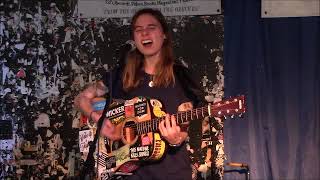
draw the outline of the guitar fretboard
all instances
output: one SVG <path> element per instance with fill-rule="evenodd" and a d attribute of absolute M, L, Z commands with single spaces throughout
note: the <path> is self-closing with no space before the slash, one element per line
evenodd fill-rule
<path fill-rule="evenodd" d="M 224 115 L 234 114 L 237 113 L 241 113 L 245 111 L 245 109 L 243 106 L 244 101 L 243 100 L 244 96 L 241 96 L 238 98 L 233 99 L 233 101 L 225 101 L 224 103 L 218 102 L 211 105 L 190 110 L 190 111 L 179 112 L 173 115 L 176 119 L 178 125 L 181 124 L 186 123 L 192 120 L 195 120 L 202 119 L 208 116 L 213 116 L 220 117 Z M 165 119 L 165 117 L 159 117 L 161 118 L 156 118 L 149 121 L 147 121 L 136 123 L 136 131 L 138 135 L 141 135 L 150 132 L 154 132 L 158 130 L 159 124 L 159 123 Z"/>
<path fill-rule="evenodd" d="M 195 109 L 189 111 L 181 112 L 172 115 L 176 118 L 177 124 L 181 124 L 189 122 L 189 121 L 203 118 L 210 115 L 209 114 L 208 107 L 204 107 Z M 136 124 L 137 132 L 138 135 L 144 134 L 150 132 L 154 132 L 158 130 L 159 124 L 159 123 L 165 119 L 165 117 L 159 117 L 161 118 L 156 118 L 149 121 L 140 122 Z"/>

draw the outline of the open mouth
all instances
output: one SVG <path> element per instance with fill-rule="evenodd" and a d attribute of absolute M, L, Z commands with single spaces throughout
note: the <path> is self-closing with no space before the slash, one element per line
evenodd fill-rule
<path fill-rule="evenodd" d="M 153 41 L 151 40 L 143 40 L 142 43 L 143 46 L 146 47 L 150 47 L 152 45 Z"/>

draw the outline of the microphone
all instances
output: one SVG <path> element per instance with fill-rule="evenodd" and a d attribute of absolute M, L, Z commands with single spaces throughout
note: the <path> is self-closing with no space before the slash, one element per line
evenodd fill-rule
<path fill-rule="evenodd" d="M 120 46 L 120 51 L 123 52 L 127 53 L 132 51 L 136 49 L 136 46 L 134 41 L 133 40 L 129 40 L 127 41 L 123 44 Z"/>

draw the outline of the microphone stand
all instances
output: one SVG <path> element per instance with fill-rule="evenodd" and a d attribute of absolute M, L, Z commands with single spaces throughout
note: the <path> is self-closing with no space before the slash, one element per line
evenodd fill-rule
<path fill-rule="evenodd" d="M 245 176 L 246 180 L 250 180 L 250 169 L 248 164 L 242 163 L 238 163 L 230 162 L 232 163 L 227 163 L 227 165 L 233 167 L 238 167 L 242 169 L 225 170 L 224 172 L 228 173 L 229 172 L 239 172 L 237 173 L 241 174 L 245 173 Z"/>

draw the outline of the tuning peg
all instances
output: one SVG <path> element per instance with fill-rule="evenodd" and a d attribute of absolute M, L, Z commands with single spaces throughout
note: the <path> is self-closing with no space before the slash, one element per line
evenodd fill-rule
<path fill-rule="evenodd" d="M 230 117 L 232 120 L 234 118 L 234 114 L 233 113 Z"/>
<path fill-rule="evenodd" d="M 243 113 L 242 113 L 238 115 L 239 118 L 243 118 Z"/>

